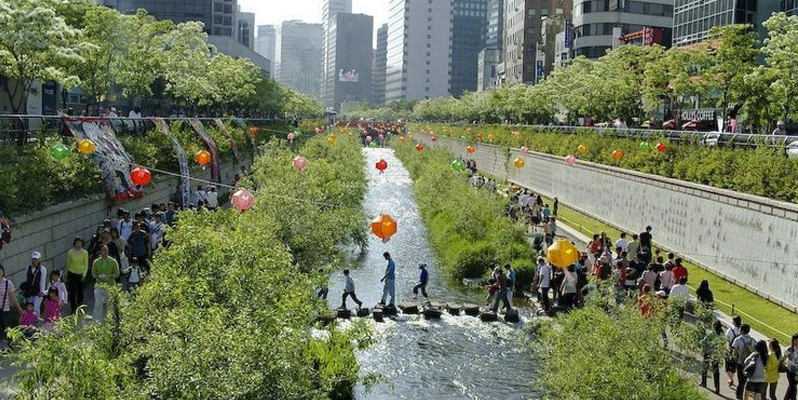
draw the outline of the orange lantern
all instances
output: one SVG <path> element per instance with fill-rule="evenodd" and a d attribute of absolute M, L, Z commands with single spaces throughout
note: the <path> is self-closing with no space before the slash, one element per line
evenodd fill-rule
<path fill-rule="evenodd" d="M 152 177 L 150 172 L 143 166 L 139 166 L 131 171 L 130 176 L 131 180 L 135 185 L 140 186 L 144 186 L 148 185 L 151 181 Z"/>
<path fill-rule="evenodd" d="M 405 136 L 401 136 L 400 139 L 401 142 L 404 143 L 406 142 L 406 138 Z"/>
<path fill-rule="evenodd" d="M 515 159 L 513 163 L 516 168 L 523 168 L 525 165 L 525 161 L 521 158 L 519 157 Z"/>
<path fill-rule="evenodd" d="M 253 136 L 257 135 L 260 131 L 260 128 L 256 126 L 253 126 L 249 128 L 249 134 Z"/>
<path fill-rule="evenodd" d="M 623 151 L 619 150 L 621 149 L 617 149 L 612 152 L 612 157 L 616 160 L 620 160 L 623 156 Z"/>
<path fill-rule="evenodd" d="M 195 161 L 199 164 L 204 167 L 205 166 L 211 162 L 211 155 L 208 151 L 203 149 L 203 150 L 198 151 L 195 155 Z"/>
<path fill-rule="evenodd" d="M 415 147 L 416 150 L 418 151 L 422 151 L 424 148 L 425 147 L 421 144 L 417 144 Z"/>
<path fill-rule="evenodd" d="M 397 232 L 397 224 L 395 220 L 388 214 L 381 214 L 371 221 L 370 227 L 373 234 L 379 238 L 386 242 Z"/>
<path fill-rule="evenodd" d="M 547 252 L 547 261 L 554 266 L 561 268 L 565 268 L 579 261 L 580 256 L 580 252 L 570 241 L 563 239 L 557 239 L 555 243 L 548 247 Z"/>
<path fill-rule="evenodd" d="M 475 148 L 472 146 L 468 146 L 466 149 L 467 153 L 469 154 L 473 154 L 475 152 Z"/>

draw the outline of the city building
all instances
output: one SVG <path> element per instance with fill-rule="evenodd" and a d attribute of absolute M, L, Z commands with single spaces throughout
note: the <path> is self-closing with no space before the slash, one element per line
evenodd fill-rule
<path fill-rule="evenodd" d="M 322 5 L 323 53 L 321 61 L 322 83 L 327 79 L 326 73 L 334 61 L 329 57 L 335 54 L 330 52 L 331 40 L 332 32 L 330 31 L 333 20 L 338 13 L 352 13 L 352 0 L 323 0 Z M 321 100 L 327 99 L 327 85 L 322 84 L 320 90 Z"/>
<path fill-rule="evenodd" d="M 255 52 L 261 55 L 271 61 L 272 67 L 269 74 L 274 77 L 274 73 L 273 69 L 275 61 L 276 33 L 276 28 L 272 25 L 261 25 L 257 27 L 257 36 L 255 39 Z"/>
<path fill-rule="evenodd" d="M 322 74 L 321 69 L 322 65 L 323 29 L 322 24 L 314 24 L 293 20 L 283 22 L 277 29 L 277 38 L 275 48 L 274 78 L 280 83 L 299 92 L 320 98 L 320 90 Z"/>
<path fill-rule="evenodd" d="M 254 51 L 255 41 L 255 13 L 241 12 L 239 10 L 237 22 L 238 23 L 237 36 L 237 41 L 244 46 Z"/>
<path fill-rule="evenodd" d="M 642 30 L 624 35 L 620 37 L 620 41 L 625 45 L 646 46 L 658 45 L 662 46 L 664 42 L 665 38 L 664 30 L 662 28 L 644 27 Z"/>
<path fill-rule="evenodd" d="M 780 4 L 776 1 L 738 0 L 721 0 L 710 2 L 703 0 L 675 0 L 673 20 L 673 46 L 685 46 L 704 41 L 709 37 L 709 30 L 713 27 L 734 24 L 751 24 L 755 26 L 761 39 L 767 36 L 761 23 L 770 17 L 772 13 L 780 10 L 780 5 L 782 10 L 787 10 L 786 6 L 798 4 L 791 1 L 782 0 Z"/>
<path fill-rule="evenodd" d="M 512 84 L 516 83 L 533 84 L 538 81 L 538 45 L 541 39 L 541 30 L 543 17 L 562 15 L 567 18 L 572 7 L 572 0 L 505 0 L 503 55 L 503 71 L 499 71 L 500 84 Z"/>
<path fill-rule="evenodd" d="M 542 17 L 541 22 L 541 30 L 540 41 L 538 42 L 536 62 L 536 82 L 539 83 L 546 77 L 550 75 L 554 68 L 555 64 L 556 46 L 557 34 L 564 31 L 566 23 L 566 16 L 562 14 Z"/>
<path fill-rule="evenodd" d="M 449 94 L 458 97 L 467 91 L 473 91 L 477 90 L 478 62 L 478 55 L 486 41 L 487 15 L 487 2 L 483 0 L 452 0 L 452 9 L 451 46 L 450 83 Z"/>
<path fill-rule="evenodd" d="M 451 1 L 429 0 L 389 0 L 388 36 L 386 70 L 386 102 L 401 99 L 423 99 L 448 96 L 450 87 L 450 57 L 452 10 Z"/>
<path fill-rule="evenodd" d="M 502 50 L 504 26 L 504 0 L 489 0 L 487 8 L 487 23 L 485 47 L 479 52 L 477 67 L 478 72 L 477 79 L 477 91 L 483 91 L 492 88 L 497 87 L 500 66 L 502 62 Z"/>
<path fill-rule="evenodd" d="M 504 0 L 489 0 L 487 7 L 487 23 L 485 48 L 501 49 L 502 48 L 504 24 Z"/>
<path fill-rule="evenodd" d="M 794 0 L 781 0 L 780 3 L 780 11 L 786 12 L 788 16 L 789 15 L 798 15 L 798 1 Z"/>
<path fill-rule="evenodd" d="M 326 108 L 341 112 L 341 104 L 369 101 L 372 93 L 372 54 L 373 32 L 373 17 L 361 14 L 337 13 L 334 17 L 330 18 L 328 31 L 329 35 L 326 58 L 329 62 L 325 75 L 324 85 L 326 88 L 324 102 Z"/>
<path fill-rule="evenodd" d="M 146 9 L 150 14 L 159 19 L 167 19 L 179 23 L 190 21 L 201 21 L 205 26 L 206 32 L 210 35 L 238 37 L 236 31 L 238 27 L 237 22 L 238 7 L 237 0 L 101 0 L 97 2 L 116 9 L 123 13 L 130 14 L 134 13 L 139 9 Z"/>
<path fill-rule="evenodd" d="M 386 80 L 387 51 L 388 39 L 388 23 L 381 26 L 377 31 L 376 49 L 374 53 L 372 79 L 372 104 L 385 104 L 386 100 L 386 94 L 385 90 Z"/>
<path fill-rule="evenodd" d="M 672 27 L 674 23 L 674 0 L 574 0 L 573 9 L 573 23 L 574 35 L 572 52 L 574 56 L 584 56 L 591 59 L 600 58 L 608 51 L 621 45 L 620 38 L 626 34 L 641 31 L 646 27 L 663 29 L 663 46 L 671 47 Z"/>
<path fill-rule="evenodd" d="M 233 58 L 240 58 L 247 59 L 260 68 L 264 76 L 271 77 L 272 61 L 243 45 L 236 40 L 238 39 L 228 36 L 208 36 L 208 43 L 216 47 L 219 52 Z"/>

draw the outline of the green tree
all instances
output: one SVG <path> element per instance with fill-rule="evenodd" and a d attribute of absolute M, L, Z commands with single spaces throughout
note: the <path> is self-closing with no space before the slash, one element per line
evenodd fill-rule
<path fill-rule="evenodd" d="M 716 105 L 724 110 L 724 119 L 731 106 L 739 110 L 751 94 L 751 86 L 745 77 L 753 72 L 758 63 L 757 58 L 759 52 L 757 48 L 758 42 L 757 34 L 751 25 L 743 24 L 734 24 L 725 26 L 715 26 L 710 31 L 710 65 L 703 71 L 702 76 L 705 80 L 709 89 L 719 94 Z"/>
<path fill-rule="evenodd" d="M 788 16 L 784 13 L 774 13 L 768 20 L 763 23 L 768 32 L 768 37 L 764 42 L 764 46 L 762 50 L 766 56 L 766 67 L 770 72 L 762 75 L 771 79 L 769 94 L 772 101 L 780 106 L 783 120 L 788 120 L 793 110 L 791 105 L 798 97 L 798 47 L 798 16 Z"/>

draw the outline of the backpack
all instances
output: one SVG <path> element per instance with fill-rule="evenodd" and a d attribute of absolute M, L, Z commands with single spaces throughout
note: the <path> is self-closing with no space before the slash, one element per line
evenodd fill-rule
<path fill-rule="evenodd" d="M 756 370 L 756 366 L 759 355 L 757 354 L 756 356 L 752 357 L 750 361 L 745 365 L 743 372 L 744 376 L 748 377 L 749 378 L 753 376 Z"/>
<path fill-rule="evenodd" d="M 744 362 L 751 354 L 755 352 L 755 348 L 756 342 L 755 340 L 749 337 L 749 339 L 744 342 L 745 345 L 741 351 L 739 351 L 739 356 L 738 360 Z"/>

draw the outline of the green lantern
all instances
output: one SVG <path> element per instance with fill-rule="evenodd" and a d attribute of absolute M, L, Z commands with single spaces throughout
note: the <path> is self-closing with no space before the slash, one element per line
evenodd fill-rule
<path fill-rule="evenodd" d="M 378 146 L 376 142 L 372 141 L 370 144 L 370 147 L 373 148 L 377 148 Z"/>
<path fill-rule="evenodd" d="M 462 160 L 458 159 L 455 159 L 451 164 L 452 169 L 456 171 L 461 171 L 463 170 L 465 166 Z"/>
<path fill-rule="evenodd" d="M 642 150 L 648 150 L 652 147 L 651 146 L 648 142 L 644 141 L 639 144 L 639 148 Z"/>
<path fill-rule="evenodd" d="M 50 150 L 51 154 L 55 159 L 59 161 L 63 160 L 69 156 L 70 152 L 69 148 L 64 144 L 59 142 L 52 146 Z"/>

